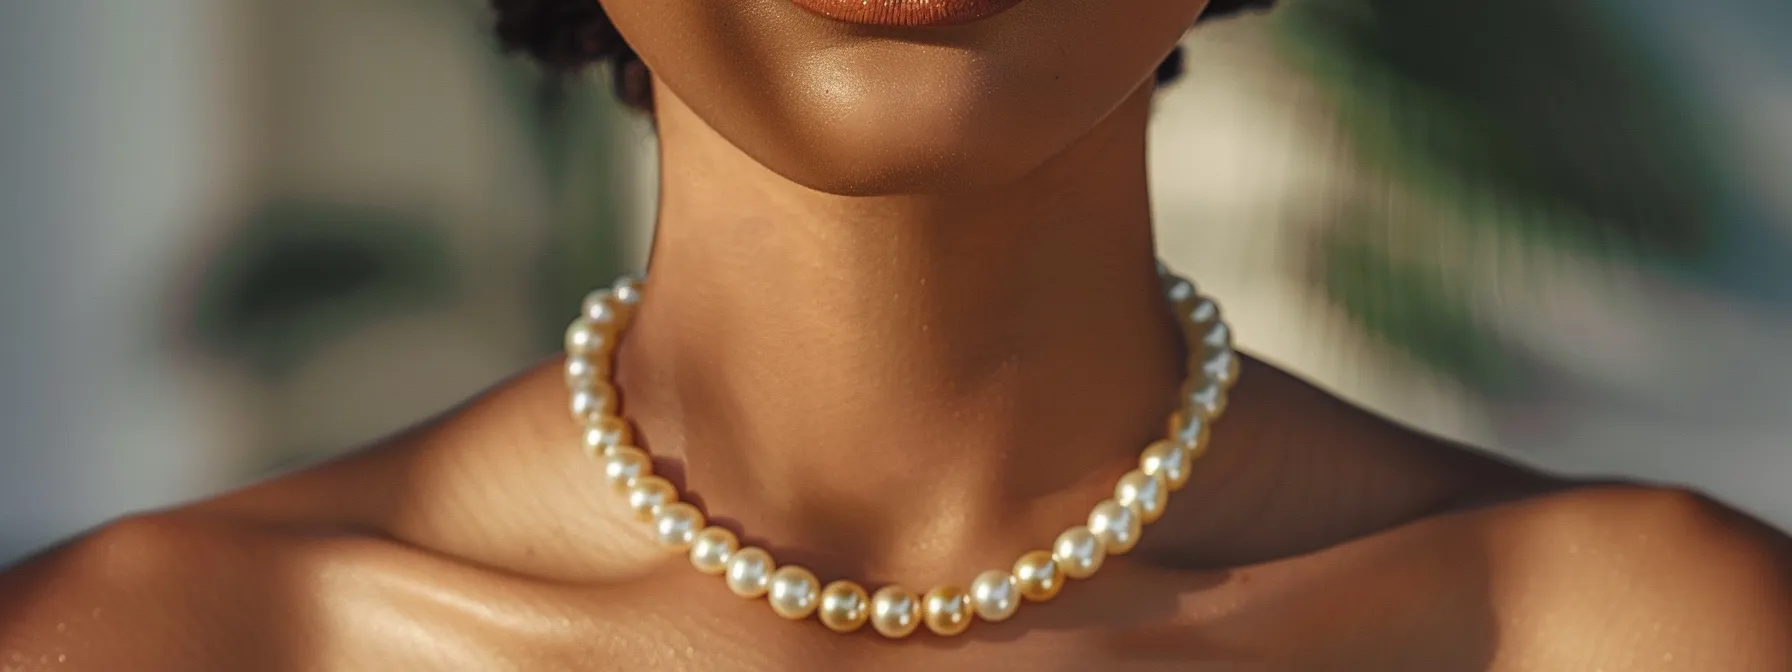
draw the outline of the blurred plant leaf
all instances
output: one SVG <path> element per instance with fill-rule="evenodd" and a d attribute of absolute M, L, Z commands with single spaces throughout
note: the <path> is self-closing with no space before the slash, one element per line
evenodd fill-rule
<path fill-rule="evenodd" d="M 274 200 L 250 215 L 210 263 L 200 281 L 194 325 L 196 341 L 212 351 L 248 357 L 265 374 L 277 377 L 317 347 L 365 323 L 396 310 L 417 307 L 448 296 L 453 278 L 445 245 L 423 218 L 388 210 L 291 200 Z"/>
<path fill-rule="evenodd" d="M 1421 0 L 1318 0 L 1292 5 L 1284 18 L 1288 45 L 1338 102 L 1345 126 L 1367 163 L 1422 193 L 1444 184 L 1467 184 L 1534 209 L 1572 214 L 1566 221 L 1465 219 L 1465 225 L 1493 224 L 1547 246 L 1572 246 L 1580 253 L 1644 263 L 1697 264 L 1706 261 L 1716 235 L 1720 173 L 1688 103 L 1652 68 L 1646 51 L 1619 38 L 1613 18 L 1597 14 L 1591 5 L 1543 0 L 1512 0 L 1446 3 Z"/>

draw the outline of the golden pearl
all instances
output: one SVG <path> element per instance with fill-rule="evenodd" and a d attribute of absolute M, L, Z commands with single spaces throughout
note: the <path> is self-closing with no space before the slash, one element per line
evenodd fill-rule
<path fill-rule="evenodd" d="M 912 634 L 921 624 L 921 602 L 914 594 L 898 586 L 886 586 L 876 592 L 872 599 L 872 605 L 869 620 L 875 630 L 880 634 L 891 639 L 902 639 Z"/>
<path fill-rule="evenodd" d="M 696 534 L 691 544 L 689 556 L 693 567 L 704 574 L 719 575 L 727 571 L 729 561 L 739 548 L 739 543 L 735 534 L 724 528 L 712 526 L 704 529 Z"/>
<path fill-rule="evenodd" d="M 1094 508 L 1090 514 L 1087 528 L 1099 538 L 1108 554 L 1117 555 L 1125 554 L 1134 548 L 1141 538 L 1142 524 L 1137 514 L 1131 509 L 1113 500 L 1105 500 Z"/>
<path fill-rule="evenodd" d="M 565 350 L 569 356 L 581 357 L 607 354 L 615 341 L 607 325 L 599 325 L 582 318 L 573 321 L 566 330 L 564 342 Z"/>
<path fill-rule="evenodd" d="M 923 620 L 930 631 L 942 636 L 951 636 L 963 633 L 971 624 L 973 612 L 969 594 L 962 589 L 955 586 L 938 586 L 928 592 L 923 601 Z"/>
<path fill-rule="evenodd" d="M 1142 523 L 1147 524 L 1154 522 L 1162 516 L 1167 503 L 1168 489 L 1160 475 L 1149 474 L 1135 469 L 1122 476 L 1116 486 L 1114 500 L 1134 510 L 1140 517 Z"/>
<path fill-rule="evenodd" d="M 990 570 L 979 575 L 972 583 L 970 589 L 970 596 L 973 608 L 980 617 L 989 622 L 1001 622 L 1010 618 L 1017 612 L 1021 599 L 1019 589 L 1011 573 L 998 570 Z"/>
<path fill-rule="evenodd" d="M 1022 556 L 1016 563 L 1012 572 L 1016 585 L 1021 595 L 1030 601 L 1039 602 L 1050 600 L 1059 593 L 1063 585 L 1063 572 L 1049 551 L 1033 551 Z"/>
<path fill-rule="evenodd" d="M 705 518 L 697 508 L 687 503 L 677 502 L 661 506 L 654 515 L 654 535 L 661 545 L 671 549 L 681 551 L 689 549 L 694 541 L 698 532 L 704 528 Z"/>
<path fill-rule="evenodd" d="M 567 356 L 564 361 L 563 367 L 564 379 L 569 389 L 577 389 L 609 376 L 608 358 L 591 358 L 576 356 Z"/>
<path fill-rule="evenodd" d="M 628 446 L 632 441 L 632 433 L 628 424 L 620 418 L 610 415 L 605 415 L 595 419 L 586 426 L 583 438 L 587 450 L 601 456 L 608 448 L 616 446 Z"/>
<path fill-rule="evenodd" d="M 1063 574 L 1072 579 L 1086 579 L 1095 574 L 1100 568 L 1105 560 L 1106 552 L 1101 540 L 1087 526 L 1076 526 L 1066 530 L 1054 541 L 1052 554 Z"/>
<path fill-rule="evenodd" d="M 615 389 L 607 383 L 594 381 L 585 386 L 572 391 L 570 399 L 570 410 L 575 419 L 588 422 L 602 416 L 614 414 L 617 409 L 617 398 Z"/>
<path fill-rule="evenodd" d="M 829 629 L 839 633 L 850 633 L 858 630 L 866 623 L 870 615 L 871 599 L 865 590 L 856 583 L 844 580 L 831 583 L 822 590 L 819 608 L 819 620 Z"/>
<path fill-rule="evenodd" d="M 602 458 L 604 476 L 614 489 L 624 493 L 637 479 L 652 475 L 652 459 L 642 450 L 628 446 L 617 446 L 607 449 Z"/>
<path fill-rule="evenodd" d="M 1177 490 L 1186 485 L 1190 477 L 1192 458 L 1189 451 L 1179 442 L 1168 440 L 1161 440 L 1152 444 L 1140 456 L 1140 471 L 1149 474 L 1161 476 L 1170 490 Z"/>
<path fill-rule="evenodd" d="M 644 476 L 637 479 L 630 485 L 626 496 L 629 507 L 634 511 L 640 521 L 651 521 L 661 507 L 678 501 L 677 490 L 670 482 L 663 478 L 655 476 Z"/>
<path fill-rule="evenodd" d="M 737 550 L 728 560 L 725 575 L 725 581 L 730 591 L 743 598 L 757 598 L 766 594 L 775 565 L 773 558 L 765 550 L 755 547 L 748 547 Z"/>
<path fill-rule="evenodd" d="M 768 587 L 768 601 L 776 614 L 790 620 L 804 620 L 818 609 L 820 585 L 818 580 L 812 572 L 800 566 L 790 565 L 778 568 L 771 576 Z"/>

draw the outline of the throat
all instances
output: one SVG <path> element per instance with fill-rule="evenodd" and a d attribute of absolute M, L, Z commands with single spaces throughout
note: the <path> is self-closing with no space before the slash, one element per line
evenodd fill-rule
<path fill-rule="evenodd" d="M 852 198 L 819 194 L 782 182 L 728 147 L 713 146 L 689 121 L 661 117 L 662 151 L 687 155 L 661 163 L 715 174 L 665 175 L 647 290 L 618 353 L 617 376 L 628 414 L 646 448 L 681 468 L 682 487 L 712 515 L 796 553 L 824 549 L 838 556 L 809 562 L 855 571 L 906 572 L 949 555 L 989 547 L 1011 558 L 1017 543 L 1043 544 L 1111 492 L 1115 478 L 1135 465 L 1139 449 L 1162 435 L 1184 371 L 1182 340 L 1159 287 L 1145 187 L 1142 109 L 1125 120 L 1137 133 L 1093 134 L 1107 141 L 1073 149 L 1026 184 L 978 194 Z"/>

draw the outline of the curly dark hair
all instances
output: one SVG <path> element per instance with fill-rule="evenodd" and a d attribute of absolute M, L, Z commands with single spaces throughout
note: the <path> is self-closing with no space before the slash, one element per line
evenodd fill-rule
<path fill-rule="evenodd" d="M 608 68 L 617 94 L 625 104 L 640 109 L 652 107 L 650 79 L 644 65 L 611 23 L 597 0 L 490 0 L 495 16 L 495 33 L 505 51 L 525 53 L 553 73 L 572 73 L 600 63 Z M 1276 0 L 1211 0 L 1201 20 L 1209 19 L 1253 9 L 1268 9 Z M 1183 65 L 1179 47 L 1157 70 L 1159 83 L 1171 82 L 1181 74 Z"/>

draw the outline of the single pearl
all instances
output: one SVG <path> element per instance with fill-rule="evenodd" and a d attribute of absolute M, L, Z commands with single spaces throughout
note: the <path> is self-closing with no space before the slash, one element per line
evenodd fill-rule
<path fill-rule="evenodd" d="M 586 357 L 608 354 L 613 340 L 604 328 L 583 318 L 572 321 L 567 330 L 565 336 L 565 350 L 569 356 Z"/>
<path fill-rule="evenodd" d="M 611 291 L 607 289 L 601 289 L 590 292 L 583 301 L 583 318 L 594 325 L 613 331 L 622 326 L 621 313 L 612 301 Z"/>
<path fill-rule="evenodd" d="M 643 284 L 641 279 L 634 276 L 625 276 L 618 279 L 614 284 L 611 291 L 611 299 L 622 306 L 631 307 L 639 304 L 641 300 Z"/>
<path fill-rule="evenodd" d="M 1209 350 L 1232 349 L 1234 344 L 1230 326 L 1224 322 L 1215 322 L 1207 327 L 1201 335 L 1201 344 Z"/>
<path fill-rule="evenodd" d="M 1208 351 L 1199 364 L 1201 375 L 1208 380 L 1216 382 L 1228 388 L 1235 384 L 1239 376 L 1241 365 L 1241 360 L 1234 350 L 1228 347 Z"/>
<path fill-rule="evenodd" d="M 1201 297 L 1193 283 L 1186 279 L 1170 275 L 1166 280 L 1164 293 L 1178 314 L 1186 314 Z"/>
<path fill-rule="evenodd" d="M 626 496 L 629 507 L 636 513 L 637 518 L 643 521 L 650 521 L 661 507 L 678 501 L 677 492 L 674 486 L 664 478 L 653 476 L 644 476 L 638 478 L 630 485 Z"/>
<path fill-rule="evenodd" d="M 651 458 L 642 450 L 629 446 L 613 446 L 605 450 L 602 458 L 605 477 L 618 492 L 625 492 L 637 479 L 652 475 Z"/>
<path fill-rule="evenodd" d="M 1139 515 L 1141 522 L 1147 524 L 1157 521 L 1162 515 L 1167 503 L 1168 488 L 1160 475 L 1147 474 L 1139 470 L 1133 470 L 1124 475 L 1116 485 L 1114 501 L 1130 508 Z"/>
<path fill-rule="evenodd" d="M 890 639 L 900 639 L 911 635 L 921 624 L 921 602 L 914 594 L 898 586 L 887 586 L 877 591 L 873 597 L 869 621 L 878 633 Z"/>
<path fill-rule="evenodd" d="M 1170 490 L 1174 491 L 1186 485 L 1190 477 L 1192 465 L 1192 457 L 1189 450 L 1183 444 L 1169 440 L 1163 440 L 1153 443 L 1140 456 L 1140 471 L 1149 474 L 1161 476 Z"/>
<path fill-rule="evenodd" d="M 1021 595 L 1029 601 L 1040 602 L 1050 600 L 1059 593 L 1063 585 L 1063 574 L 1057 562 L 1049 551 L 1034 551 L 1022 556 L 1015 564 L 1012 573 L 1017 588 Z"/>
<path fill-rule="evenodd" d="M 1190 381 L 1184 392 L 1184 403 L 1192 416 L 1207 420 L 1217 419 L 1226 410 L 1227 398 L 1224 385 L 1215 381 L 1204 379 Z"/>
<path fill-rule="evenodd" d="M 603 363 L 605 360 L 576 356 L 570 356 L 565 359 L 564 366 L 564 378 L 569 389 L 576 389 L 585 387 L 594 382 L 599 382 L 608 375 L 607 366 Z"/>
<path fill-rule="evenodd" d="M 1100 539 L 1087 526 L 1077 526 L 1065 530 L 1056 540 L 1053 545 L 1053 556 L 1064 574 L 1071 579 L 1085 579 L 1091 577 L 1099 570 L 1105 559 L 1106 551 Z"/>
<path fill-rule="evenodd" d="M 598 417 L 586 425 L 583 441 L 588 451 L 594 451 L 600 455 L 615 446 L 627 446 L 632 440 L 632 433 L 627 422 L 617 417 L 607 415 Z"/>
<path fill-rule="evenodd" d="M 570 402 L 571 411 L 575 419 L 589 422 L 599 417 L 614 414 L 617 406 L 616 393 L 613 387 L 603 382 L 593 382 L 572 391 Z"/>
<path fill-rule="evenodd" d="M 1219 322 L 1220 318 L 1220 312 L 1218 304 L 1206 297 L 1201 297 L 1193 302 L 1191 306 L 1180 316 L 1185 323 L 1185 332 L 1191 335 L 1203 333 L 1206 327 Z"/>
<path fill-rule="evenodd" d="M 980 574 L 970 585 L 970 599 L 975 612 L 987 622 L 1002 622 L 1012 617 L 1018 609 L 1021 598 L 1016 582 L 1010 573 L 998 570 L 991 570 Z"/>
<path fill-rule="evenodd" d="M 769 588 L 770 577 L 774 569 L 774 562 L 768 551 L 755 547 L 746 547 L 734 552 L 728 560 L 725 572 L 725 582 L 730 591 L 741 597 L 752 599 L 765 595 Z"/>
<path fill-rule="evenodd" d="M 719 575 L 728 571 L 729 561 L 739 549 L 739 543 L 735 534 L 724 528 L 712 526 L 703 529 L 694 536 L 690 549 L 689 556 L 692 566 L 703 574 Z"/>
<path fill-rule="evenodd" d="M 1089 516 L 1087 527 L 1102 543 L 1103 547 L 1108 554 L 1117 555 L 1125 554 L 1134 548 L 1140 540 L 1142 524 L 1137 514 L 1131 509 L 1112 500 L 1106 500 L 1096 506 Z"/>
<path fill-rule="evenodd" d="M 863 626 L 869 618 L 871 599 L 865 590 L 852 581 L 840 580 L 831 583 L 822 590 L 819 608 L 819 620 L 829 629 L 839 633 L 855 632 Z"/>
<path fill-rule="evenodd" d="M 1208 422 L 1202 419 L 1193 417 L 1185 411 L 1179 411 L 1173 415 L 1170 425 L 1169 438 L 1181 444 L 1189 454 L 1191 461 L 1199 458 L 1206 449 L 1209 442 L 1210 426 Z"/>
<path fill-rule="evenodd" d="M 930 631 L 942 636 L 952 636 L 960 634 L 967 630 L 972 621 L 973 612 L 969 594 L 961 588 L 947 585 L 935 587 L 927 593 L 923 600 L 923 621 Z"/>
<path fill-rule="evenodd" d="M 791 620 L 804 620 L 816 611 L 819 603 L 820 583 L 812 572 L 800 566 L 791 565 L 778 568 L 771 576 L 768 587 L 768 600 L 775 613 L 784 618 Z"/>
<path fill-rule="evenodd" d="M 654 516 L 654 529 L 656 538 L 662 545 L 675 550 L 685 550 L 691 547 L 698 532 L 703 529 L 706 521 L 702 513 L 695 507 L 687 503 L 677 502 L 661 506 Z"/>

